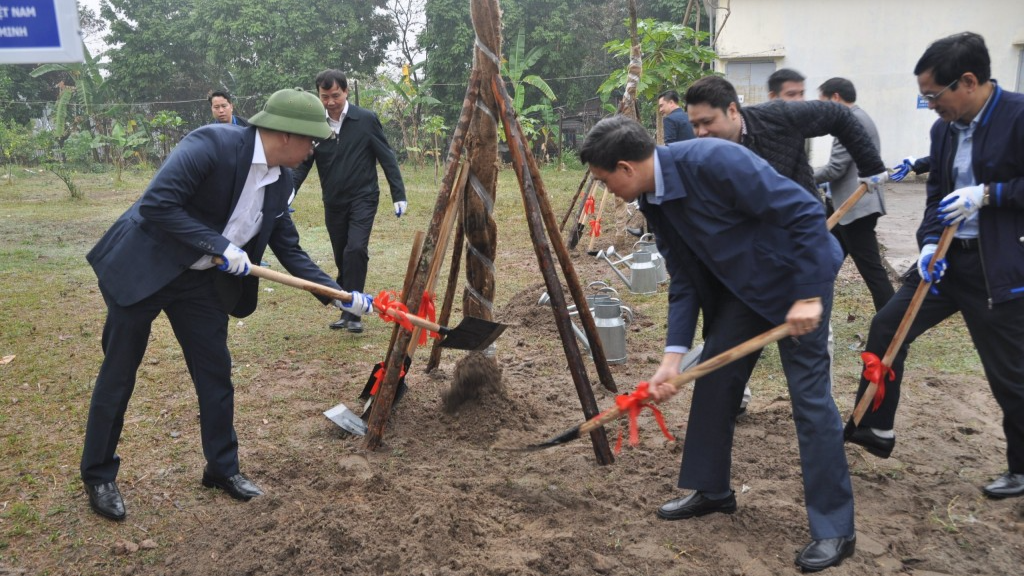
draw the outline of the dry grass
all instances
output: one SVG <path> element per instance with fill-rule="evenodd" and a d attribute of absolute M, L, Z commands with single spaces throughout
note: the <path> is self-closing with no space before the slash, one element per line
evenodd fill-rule
<path fill-rule="evenodd" d="M 91 388 L 102 356 L 99 341 L 105 312 L 93 275 L 83 256 L 111 222 L 140 195 L 150 174 L 126 174 L 126 183 L 114 190 L 109 174 L 79 176 L 85 200 L 69 201 L 59 181 L 51 175 L 19 172 L 13 185 L 0 187 L 0 357 L 15 355 L 0 371 L 0 574 L 8 567 L 37 567 L 35 574 L 105 574 L 120 564 L 112 554 L 97 554 L 96 548 L 127 532 L 92 515 L 84 504 L 77 468 Z M 149 496 L 160 503 L 149 516 L 131 516 L 128 531 L 141 540 L 149 530 L 174 535 L 174 515 L 159 512 L 210 497 L 196 482 L 186 485 L 172 477 L 201 468 L 194 394 L 180 352 L 164 318 L 156 322 L 128 416 L 120 452 L 133 462 L 118 480 L 129 487 L 145 479 L 159 490 Z M 297 399 L 317 405 L 325 397 L 353 399 L 365 381 L 364 365 L 384 358 L 390 330 L 371 318 L 364 336 L 351 337 L 326 330 L 336 315 L 305 292 L 263 282 L 260 309 L 245 321 L 232 321 L 229 342 L 235 362 L 235 383 L 239 390 L 258 386 L 257 376 L 285 358 L 294 365 L 337 366 L 337 381 L 308 383 L 295 392 Z M 431 168 L 420 170 L 404 167 L 411 209 L 407 217 L 394 219 L 386 192 L 383 196 L 372 240 L 368 291 L 401 288 L 413 234 L 428 225 L 438 188 Z M 497 308 L 524 289 L 541 283 L 513 171 L 502 171 L 496 211 L 499 232 Z M 858 333 L 865 336 L 872 310 L 862 282 L 847 269 L 838 287 L 834 319 L 837 343 L 837 396 L 848 397 L 859 365 L 859 350 L 849 349 Z M 915 347 L 915 360 L 958 373 L 981 373 L 960 321 L 944 324 Z M 334 272 L 316 180 L 313 176 L 296 199 L 294 216 L 306 250 L 330 275 Z M 621 290 L 628 303 L 652 321 L 631 343 L 637 357 L 659 357 L 664 327 L 665 288 L 655 296 L 638 297 Z M 277 424 L 295 417 L 293 399 L 269 397 L 237 407 L 236 421 L 264 436 L 278 434 Z M 542 174 L 560 219 L 582 175 L 577 171 L 551 171 Z M 769 348 L 755 375 L 755 394 L 786 396 L 775 350 Z M 145 562 L 161 562 L 161 549 L 140 552 Z M 617 283 L 609 272 L 595 272 L 583 282 L 602 279 Z M 559 342 L 545 343 L 545 353 L 562 354 Z M 437 292 L 443 292 L 444 272 Z"/>

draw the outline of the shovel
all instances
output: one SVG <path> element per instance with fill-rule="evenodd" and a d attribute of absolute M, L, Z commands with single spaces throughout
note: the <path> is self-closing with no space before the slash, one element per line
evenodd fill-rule
<path fill-rule="evenodd" d="M 348 433 L 360 436 L 365 436 L 368 429 L 366 423 L 357 416 L 343 404 L 339 404 L 324 412 L 325 416 Z"/>
<path fill-rule="evenodd" d="M 440 347 L 476 351 L 485 349 L 503 333 L 508 326 L 473 317 L 465 317 L 456 328 L 444 327 L 416 315 L 392 309 L 382 309 L 374 305 L 378 312 L 405 320 L 416 326 L 438 334 L 442 337 Z M 302 289 L 315 294 L 351 303 L 352 297 L 350 293 L 332 288 L 256 265 L 250 265 L 250 274 L 256 277 Z M 219 258 L 213 258 L 217 264 L 223 261 Z"/>
<path fill-rule="evenodd" d="M 878 395 L 878 404 L 884 395 L 886 375 L 891 371 L 891 366 L 926 296 L 931 284 L 922 278 L 894 335 L 883 357 L 880 361 L 880 368 L 875 375 L 869 377 L 867 367 L 865 367 L 865 376 L 869 383 L 846 425 L 844 431 L 844 437 L 848 439 L 853 435 L 865 414 Z M 944 257 L 954 237 L 957 226 L 948 226 L 941 235 L 936 249 L 928 268 L 929 272 L 933 271 L 935 263 Z M 865 351 L 864 355 L 870 354 Z"/>
<path fill-rule="evenodd" d="M 736 360 L 759 350 L 771 343 L 778 341 L 790 334 L 788 324 L 782 324 L 762 334 L 748 340 L 684 371 L 666 382 L 677 390 L 687 383 L 695 380 Z M 542 443 L 527 446 L 520 451 L 537 451 L 566 443 L 609 423 L 626 413 L 616 405 L 610 409 Z"/>

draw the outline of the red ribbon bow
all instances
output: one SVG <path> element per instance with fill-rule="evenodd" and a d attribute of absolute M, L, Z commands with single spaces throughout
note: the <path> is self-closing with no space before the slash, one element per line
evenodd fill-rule
<path fill-rule="evenodd" d="M 628 414 L 629 420 L 629 441 L 631 446 L 637 446 L 639 442 L 639 436 L 637 419 L 641 411 L 645 408 L 649 408 L 652 412 L 656 421 L 665 437 L 671 441 L 675 440 L 667 428 L 663 415 L 657 407 L 650 402 L 649 382 L 641 382 L 635 391 L 627 395 L 617 395 L 615 402 L 620 412 Z M 615 448 L 615 454 L 621 453 L 622 437 L 621 428 Z"/>
<path fill-rule="evenodd" d="M 411 332 L 416 329 L 408 317 L 408 307 L 400 301 L 400 297 L 392 291 L 382 290 L 374 299 L 374 306 L 378 309 L 380 318 L 386 322 L 396 322 L 403 328 Z M 420 315 L 434 324 L 436 312 L 433 298 L 428 292 L 424 292 L 419 309 Z M 428 337 L 440 339 L 440 333 L 423 329 L 419 337 L 419 345 L 426 344 Z"/>
<path fill-rule="evenodd" d="M 590 236 L 595 237 L 599 237 L 601 234 L 601 225 L 599 220 L 595 219 L 590 219 L 591 232 Z"/>
<path fill-rule="evenodd" d="M 885 394 L 885 379 L 887 375 L 890 381 L 895 381 L 895 372 L 889 367 L 884 365 L 879 357 L 871 352 L 862 352 L 861 357 L 864 364 L 863 377 L 869 381 L 876 384 L 877 388 L 872 405 L 872 410 L 875 411 L 879 409 Z"/>
<path fill-rule="evenodd" d="M 411 322 L 406 315 L 409 309 L 399 300 L 399 296 L 392 291 L 382 290 L 374 300 L 374 306 L 378 308 L 379 312 L 379 317 L 386 322 L 394 322 L 411 332 L 414 328 Z"/>
<path fill-rule="evenodd" d="M 585 202 L 583 210 L 583 213 L 587 215 L 594 214 L 596 210 L 595 204 L 595 200 L 593 196 L 589 196 Z"/>

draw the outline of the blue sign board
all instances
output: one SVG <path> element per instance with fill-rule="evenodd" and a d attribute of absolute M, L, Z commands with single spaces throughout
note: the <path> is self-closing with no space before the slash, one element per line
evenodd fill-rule
<path fill-rule="evenodd" d="M 76 0 L 0 0 L 0 63 L 34 63 L 83 61 Z"/>
<path fill-rule="evenodd" d="M 0 46 L 7 48 L 57 48 L 61 45 L 55 7 L 53 0 L 46 1 L 34 0 L 16 0 L 10 3 L 0 3 Z"/>
<path fill-rule="evenodd" d="M 916 108 L 919 109 L 927 109 L 928 107 L 928 103 L 923 96 L 919 95 L 917 97 L 917 103 Z"/>

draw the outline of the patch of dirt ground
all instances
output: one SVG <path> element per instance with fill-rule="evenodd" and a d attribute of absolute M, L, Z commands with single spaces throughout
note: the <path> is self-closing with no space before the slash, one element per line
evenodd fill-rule
<path fill-rule="evenodd" d="M 571 383 L 550 309 L 537 306 L 542 283 L 511 297 L 495 316 L 510 327 L 498 342 L 502 389 L 447 415 L 440 397 L 448 389 L 458 356 L 448 351 L 435 374 L 422 374 L 428 351 L 420 351 L 407 378 L 409 392 L 395 409 L 381 450 L 365 453 L 360 439 L 346 436 L 318 413 L 338 378 L 338 366 L 277 362 L 256 385 L 239 391 L 239 403 L 293 401 L 291 423 L 236 422 L 241 437 L 243 470 L 266 491 L 266 496 L 241 504 L 215 492 L 174 494 L 189 477 L 198 479 L 202 463 L 191 442 L 186 467 L 161 495 L 149 487 L 122 486 L 131 512 L 150 506 L 172 517 L 178 533 L 163 536 L 159 563 L 121 562 L 110 573 L 162 575 L 285 576 L 331 574 L 444 576 L 467 575 L 768 575 L 796 573 L 793 555 L 809 539 L 791 410 L 786 397 L 755 388 L 755 400 L 737 427 L 732 477 L 740 508 L 736 513 L 668 523 L 655 518 L 654 509 L 680 493 L 675 487 L 682 445 L 664 440 L 647 411 L 641 418 L 641 446 L 624 448 L 612 466 L 598 466 L 588 438 L 533 454 L 507 450 L 544 440 L 582 421 L 580 405 Z M 858 539 L 857 554 L 826 574 L 864 576 L 890 574 L 1016 574 L 1024 563 L 1024 501 L 983 499 L 978 487 L 1005 469 L 1001 414 L 981 377 L 940 378 L 925 370 L 912 370 L 907 376 L 894 458 L 880 461 L 854 445 L 846 447 L 856 495 Z M 627 392 L 652 373 L 659 359 L 660 339 L 645 347 L 633 343 L 628 363 L 611 367 L 620 389 Z M 684 436 L 689 399 L 685 392 L 663 406 L 672 433 Z M 835 394 L 844 418 L 851 408 L 856 374 L 839 374 Z M 374 359 L 343 364 L 354 391 L 360 389 Z M 599 407 L 610 407 L 614 395 L 601 389 L 588 359 Z M 636 331 L 650 321 L 637 306 Z M 593 259 L 580 255 L 577 267 L 597 267 Z M 320 387 L 316 394 L 295 395 L 310 384 Z M 126 529 L 128 539 L 153 537 Z M 664 291 L 648 307 L 664 306 Z M 88 516 L 84 496 L 74 502 Z M 336 400 L 356 403 L 354 395 Z"/>

